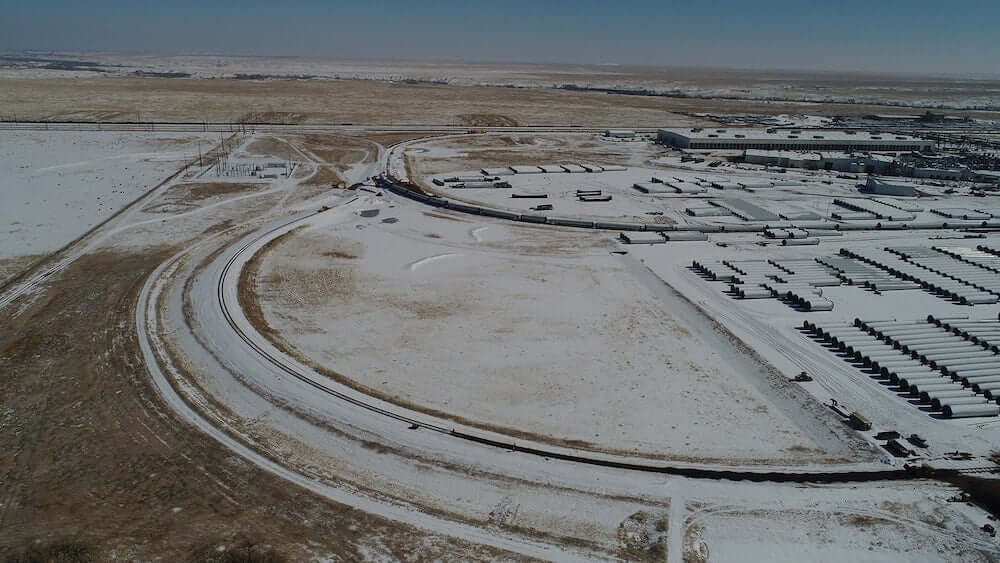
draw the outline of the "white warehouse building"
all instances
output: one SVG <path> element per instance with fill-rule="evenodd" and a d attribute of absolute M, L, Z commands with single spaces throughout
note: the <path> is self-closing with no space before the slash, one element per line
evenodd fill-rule
<path fill-rule="evenodd" d="M 725 149 L 740 150 L 753 149 L 776 150 L 851 151 L 920 151 L 932 149 L 934 145 L 933 141 L 892 133 L 881 133 L 843 130 L 791 130 L 740 128 L 675 128 L 658 130 L 658 142 L 688 149 Z"/>

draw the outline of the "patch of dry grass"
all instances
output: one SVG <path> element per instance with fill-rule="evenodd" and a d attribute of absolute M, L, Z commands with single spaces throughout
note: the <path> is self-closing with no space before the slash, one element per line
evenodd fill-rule
<path fill-rule="evenodd" d="M 0 561 L 105 561 L 114 553 L 119 560 L 185 561 L 194 545 L 240 545 L 243 537 L 257 538 L 276 554 L 286 554 L 289 560 L 310 559 L 315 552 L 340 560 L 360 560 L 359 541 L 373 540 L 395 558 L 417 551 L 432 559 L 456 552 L 478 560 L 492 560 L 503 554 L 456 540 L 428 534 L 319 498 L 240 459 L 208 437 L 192 429 L 161 403 L 144 366 L 134 322 L 138 293 L 147 276 L 177 249 L 162 247 L 133 252 L 102 251 L 80 258 L 50 280 L 52 286 L 16 316 L 11 307 L 0 311 L 0 402 L 4 409 L 0 439 L 0 477 L 4 500 L 0 510 Z M 33 545 L 41 530 L 50 538 L 72 538 L 71 542 Z"/>

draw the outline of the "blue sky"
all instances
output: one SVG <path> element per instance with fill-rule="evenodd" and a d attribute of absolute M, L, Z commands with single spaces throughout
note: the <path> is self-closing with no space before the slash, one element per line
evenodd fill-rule
<path fill-rule="evenodd" d="M 667 0 L 422 0 L 294 1 L 162 0 L 154 1 L 4 0 L 0 20 L 0 50 L 77 50 L 158 53 L 190 53 L 500 62 L 544 62 L 801 69 L 1000 74 L 1000 1 L 976 0 L 825 0 L 689 0 L 678 2 Z"/>

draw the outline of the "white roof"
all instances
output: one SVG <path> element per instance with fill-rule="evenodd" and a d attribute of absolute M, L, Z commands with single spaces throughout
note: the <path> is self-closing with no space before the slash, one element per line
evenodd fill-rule
<path fill-rule="evenodd" d="M 871 186 L 876 185 L 904 187 L 908 187 L 916 189 L 923 189 L 927 187 L 924 185 L 895 178 L 889 179 L 882 177 L 869 176 L 866 183 Z"/>
<path fill-rule="evenodd" d="M 745 156 L 758 156 L 776 158 L 784 158 L 796 160 L 821 160 L 821 153 L 805 151 L 771 150 L 762 149 L 745 149 Z M 824 153 L 828 155 L 833 153 Z"/>
<path fill-rule="evenodd" d="M 734 140 L 738 139 L 759 140 L 787 140 L 791 139 L 810 140 L 824 140 L 836 142 L 859 141 L 919 141 L 924 140 L 915 137 L 893 133 L 878 133 L 862 131 L 789 129 L 729 128 L 667 128 L 660 131 L 670 132 L 692 139 L 713 139 Z"/>
<path fill-rule="evenodd" d="M 485 168 L 481 169 L 481 172 L 489 176 L 511 175 L 514 172 L 509 168 Z"/>
<path fill-rule="evenodd" d="M 509 167 L 511 170 L 518 174 L 535 174 L 542 173 L 542 169 L 537 166 L 515 165 Z"/>
<path fill-rule="evenodd" d="M 634 189 L 648 193 L 672 193 L 677 191 L 662 183 L 646 182 L 634 183 Z"/>

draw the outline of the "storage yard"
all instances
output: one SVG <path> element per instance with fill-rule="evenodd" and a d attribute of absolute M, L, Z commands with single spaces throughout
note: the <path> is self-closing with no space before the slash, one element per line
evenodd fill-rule
<path fill-rule="evenodd" d="M 803 371 L 812 379 L 800 385 L 837 413 L 861 412 L 873 425 L 869 437 L 887 428 L 927 438 L 930 449 L 915 448 L 913 454 L 926 460 L 957 450 L 987 455 L 998 447 L 996 436 L 987 430 L 1000 422 L 995 396 L 989 392 L 997 355 L 988 337 L 999 324 L 996 296 L 958 283 L 971 291 L 956 289 L 944 294 L 942 287 L 872 266 L 850 257 L 884 252 L 889 258 L 897 255 L 879 249 L 892 242 L 882 233 L 849 233 L 808 246 L 759 245 L 732 241 L 733 235 L 712 235 L 713 242 L 726 242 L 724 247 L 709 243 L 682 243 L 672 252 L 659 246 L 630 245 L 628 251 L 736 334 L 753 341 L 755 349 L 791 377 Z M 911 232 L 900 244 L 912 245 L 917 239 Z M 931 254 L 934 242 L 923 237 Z"/>

